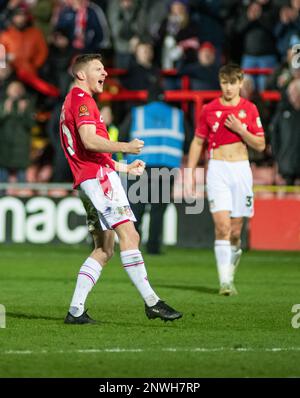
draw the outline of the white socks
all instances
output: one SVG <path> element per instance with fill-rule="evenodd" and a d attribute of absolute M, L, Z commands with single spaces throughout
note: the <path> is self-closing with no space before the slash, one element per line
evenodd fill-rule
<path fill-rule="evenodd" d="M 129 250 L 120 252 L 121 259 L 123 266 L 130 278 L 133 283 L 140 293 L 147 305 L 148 306 L 152 306 L 156 304 L 159 300 L 159 298 L 156 294 L 151 287 L 147 277 L 147 273 L 145 267 L 143 258 L 141 252 L 137 249 L 135 250 Z"/>
<path fill-rule="evenodd" d="M 240 248 L 241 248 L 239 244 L 239 246 L 231 245 L 231 263 L 234 265 L 238 257 L 240 257 Z"/>
<path fill-rule="evenodd" d="M 214 248 L 217 265 L 218 272 L 220 284 L 228 284 L 232 282 L 232 277 L 231 254 L 231 248 L 230 241 L 224 240 L 217 240 L 216 239 Z"/>
<path fill-rule="evenodd" d="M 148 306 L 154 306 L 159 300 L 159 298 L 150 286 L 142 255 L 139 250 L 121 251 L 121 259 L 123 266 L 131 280 L 138 290 Z M 89 256 L 81 267 L 78 275 L 77 282 L 73 297 L 71 302 L 69 311 L 73 316 L 78 317 L 83 314 L 85 301 L 89 293 L 99 278 L 102 270 L 102 266 L 97 261 L 90 257 Z"/>
<path fill-rule="evenodd" d="M 102 270 L 102 266 L 94 259 L 89 256 L 81 267 L 78 275 L 77 282 L 73 297 L 71 302 L 69 311 L 73 316 L 77 317 L 81 315 L 84 311 L 84 304 L 88 295 L 88 294 L 96 283 L 100 276 Z"/>
<path fill-rule="evenodd" d="M 234 245 L 231 245 L 231 279 L 232 283 L 234 279 L 234 275 L 236 271 L 236 269 L 240 260 L 240 259 L 242 252 L 240 244 L 238 246 Z"/>

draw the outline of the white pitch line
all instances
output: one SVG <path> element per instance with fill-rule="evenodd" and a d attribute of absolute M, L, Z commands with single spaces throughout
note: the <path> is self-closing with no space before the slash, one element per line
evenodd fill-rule
<path fill-rule="evenodd" d="M 197 347 L 193 348 L 176 348 L 172 347 L 159 349 L 121 348 L 115 347 L 117 348 L 96 349 L 92 349 L 64 350 L 52 351 L 42 350 L 38 351 L 24 350 L 14 350 L 0 351 L 0 355 L 28 355 L 51 354 L 82 354 L 105 353 L 132 353 L 155 352 L 185 352 L 196 353 L 203 352 L 203 353 L 218 352 L 271 352 L 275 353 L 280 352 L 287 352 L 291 351 L 300 352 L 300 347 L 291 347 L 281 348 L 277 347 L 271 348 L 250 348 L 252 347 L 244 348 L 243 347 L 237 348 L 222 347 L 212 348 Z"/>

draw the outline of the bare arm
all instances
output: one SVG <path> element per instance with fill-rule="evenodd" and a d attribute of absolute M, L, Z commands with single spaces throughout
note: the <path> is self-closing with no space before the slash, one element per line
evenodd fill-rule
<path fill-rule="evenodd" d="M 266 145 L 264 136 L 256 136 L 251 133 L 245 128 L 243 132 L 240 135 L 245 143 L 252 148 L 259 152 L 263 152 L 265 149 Z"/>
<path fill-rule="evenodd" d="M 188 173 L 185 174 L 184 187 L 184 193 L 186 197 L 194 197 L 196 192 L 196 182 L 195 171 L 202 152 L 203 144 L 204 140 L 200 137 L 194 136 L 190 148 L 188 158 L 187 169 L 188 167 Z"/>
<path fill-rule="evenodd" d="M 236 118 L 233 114 L 232 114 L 227 117 L 227 118 L 225 122 L 225 126 L 234 132 L 241 136 L 241 137 L 246 144 L 257 151 L 260 152 L 264 151 L 266 145 L 264 136 L 256 136 L 248 131 L 246 127 L 242 124 L 240 120 Z"/>
<path fill-rule="evenodd" d="M 202 138 L 195 136 L 192 141 L 189 152 L 188 158 L 188 162 L 187 167 L 192 169 L 194 171 L 196 168 L 201 155 L 204 140 Z"/>
<path fill-rule="evenodd" d="M 114 160 L 115 170 L 119 172 L 126 173 L 138 176 L 142 175 L 145 169 L 146 164 L 141 160 L 138 159 L 129 164 L 115 161 Z"/>
<path fill-rule="evenodd" d="M 126 153 L 139 154 L 144 146 L 144 142 L 140 140 L 135 139 L 128 143 L 124 142 L 113 142 L 100 136 L 96 134 L 96 126 L 92 124 L 84 124 L 79 127 L 79 132 L 81 140 L 85 148 L 90 151 L 95 152 L 113 153 L 120 152 Z"/>

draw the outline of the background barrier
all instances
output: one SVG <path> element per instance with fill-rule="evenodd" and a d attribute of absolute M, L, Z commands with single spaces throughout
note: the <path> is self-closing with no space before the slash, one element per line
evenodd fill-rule
<path fill-rule="evenodd" d="M 34 189 L 34 193 L 26 197 L 18 196 L 4 196 L 0 198 L 0 243 L 31 243 L 42 244 L 55 243 L 74 244 L 85 243 L 88 237 L 88 233 L 85 222 L 85 212 L 80 200 L 73 191 L 70 184 L 27 184 L 27 188 Z M 300 250 L 300 187 L 268 186 L 270 187 L 256 186 L 255 214 L 243 231 L 243 245 L 251 249 L 262 250 Z M 187 215 L 185 211 L 185 203 L 170 204 L 165 214 L 163 238 L 165 244 L 185 247 L 212 248 L 214 239 L 213 223 L 209 211 L 207 200 L 205 200 L 203 213 L 194 215 Z M 147 228 L 150 216 L 146 215 L 143 221 L 143 238 L 147 240 Z M 12 186 L 21 189 L 21 194 L 26 184 L 6 184 L 5 187 Z M 49 196 L 54 192 L 61 192 L 60 197 Z M 62 194 L 61 188 L 69 192 Z"/>

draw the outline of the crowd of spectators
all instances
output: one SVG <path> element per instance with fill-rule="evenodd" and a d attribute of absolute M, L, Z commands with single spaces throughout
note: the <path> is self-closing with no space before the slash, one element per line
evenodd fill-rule
<path fill-rule="evenodd" d="M 272 68 L 272 75 L 246 75 L 245 86 L 242 95 L 256 103 L 260 111 L 267 136 L 268 146 L 263 156 L 250 153 L 251 161 L 258 165 L 276 165 L 284 183 L 298 185 L 300 176 L 300 104 L 300 57 L 295 52 L 295 45 L 300 45 L 300 0 L 69 0 L 0 0 L 0 136 L 1 140 L 0 159 L 0 182 L 15 180 L 37 182 L 42 181 L 65 182 L 70 181 L 70 175 L 60 148 L 58 126 L 60 107 L 72 83 L 70 68 L 73 58 L 80 53 L 101 52 L 106 67 L 126 69 L 125 74 L 107 79 L 107 90 L 148 90 L 160 80 L 165 90 L 181 90 L 182 76 L 188 76 L 190 90 L 218 90 L 218 68 L 227 61 L 239 62 L 244 68 Z M 128 109 L 124 109 L 119 105 L 104 104 L 111 123 L 114 136 Z M 261 93 L 265 90 L 280 91 L 281 99 L 277 104 L 262 101 Z M 162 74 L 162 70 L 176 69 L 177 73 L 173 76 Z M 193 109 L 189 106 L 187 116 L 193 124 Z"/>

